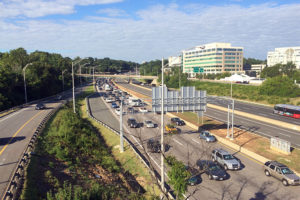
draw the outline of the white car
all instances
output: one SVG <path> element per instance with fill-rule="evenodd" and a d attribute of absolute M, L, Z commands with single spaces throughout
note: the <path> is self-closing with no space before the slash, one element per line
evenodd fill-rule
<path fill-rule="evenodd" d="M 120 113 L 120 108 L 116 108 L 115 111 L 115 112 L 119 117 Z M 123 112 L 123 116 L 125 113 L 126 112 Z"/>
<path fill-rule="evenodd" d="M 148 120 L 146 120 L 145 123 L 146 127 L 149 128 L 155 128 L 155 126 L 152 121 Z"/>
<path fill-rule="evenodd" d="M 140 109 L 139 107 L 139 112 L 143 113 L 147 113 L 148 111 L 145 107 L 141 107 Z"/>
<path fill-rule="evenodd" d="M 112 98 L 106 98 L 106 100 L 104 100 L 108 103 L 110 103 L 114 102 L 114 99 Z"/>

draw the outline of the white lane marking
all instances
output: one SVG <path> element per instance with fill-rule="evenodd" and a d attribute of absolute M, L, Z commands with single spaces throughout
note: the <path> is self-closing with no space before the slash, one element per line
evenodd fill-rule
<path fill-rule="evenodd" d="M 183 144 L 178 141 L 177 140 L 173 138 L 174 141 L 179 144 L 183 146 Z"/>
<path fill-rule="evenodd" d="M 161 169 L 159 164 L 156 162 L 154 158 L 151 158 L 153 157 L 149 155 L 149 156 L 158 167 L 160 169 Z"/>
<path fill-rule="evenodd" d="M 197 143 L 200 144 L 202 144 L 200 142 L 194 139 L 191 140 Z"/>
<path fill-rule="evenodd" d="M 4 119 L 0 120 L 0 122 L 5 121 L 5 120 L 10 118 L 14 116 L 15 115 L 19 114 L 21 112 L 29 109 L 31 107 L 27 107 L 29 108 L 22 109 L 12 114 L 10 114 L 6 117 Z"/>

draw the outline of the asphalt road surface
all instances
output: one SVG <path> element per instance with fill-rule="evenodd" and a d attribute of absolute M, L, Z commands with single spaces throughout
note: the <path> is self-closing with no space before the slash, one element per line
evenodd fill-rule
<path fill-rule="evenodd" d="M 300 135 L 299 131 L 288 129 L 278 126 L 257 120 L 241 116 L 234 114 L 234 126 L 250 132 L 254 133 L 270 138 L 275 136 L 280 138 L 291 142 L 292 146 L 300 148 Z M 207 107 L 207 111 L 205 112 L 205 116 L 227 123 L 227 112 L 222 111 L 220 110 Z M 116 82 L 129 89 L 140 93 L 151 97 L 151 91 L 133 85 L 125 83 L 124 81 Z M 288 119 L 293 121 L 297 119 L 291 119 L 283 116 L 279 116 L 272 114 L 270 116 L 281 119 L 281 118 L 286 120 Z M 247 112 L 247 111 L 239 109 L 239 107 L 235 108 L 240 111 Z M 222 104 L 226 101 L 216 101 Z M 246 103 L 239 103 L 236 105 L 241 105 Z M 258 107 L 256 109 L 260 110 Z M 256 112 L 251 112 L 254 114 Z M 226 107 L 227 109 L 227 104 Z M 252 106 L 254 105 L 249 105 Z"/>
<path fill-rule="evenodd" d="M 181 160 L 190 166 L 195 166 L 196 161 L 199 159 L 210 159 L 210 154 L 212 149 L 220 147 L 227 150 L 232 153 L 241 160 L 243 167 L 240 171 L 228 171 L 229 179 L 222 181 L 217 181 L 209 180 L 206 174 L 201 174 L 201 182 L 195 186 L 189 186 L 186 196 L 191 195 L 188 199 L 243 199 L 247 200 L 270 199 L 300 199 L 299 194 L 299 186 L 284 187 L 280 181 L 265 176 L 263 171 L 262 164 L 255 161 L 247 157 L 246 155 L 235 152 L 217 143 L 212 143 L 208 144 L 202 141 L 198 137 L 198 133 L 186 126 L 181 126 L 181 134 L 169 135 L 165 137 L 165 142 L 169 144 L 171 148 L 165 153 L 168 155 L 175 155 L 177 159 Z M 123 119 L 124 133 L 143 153 L 141 146 L 146 144 L 147 140 L 151 138 L 160 138 L 160 132 L 159 128 L 148 128 L 144 127 L 138 128 L 129 128 L 126 123 L 128 117 L 133 117 L 139 122 L 143 122 L 147 119 L 150 119 L 160 127 L 160 115 L 159 115 L 150 112 L 145 114 L 141 113 L 131 114 L 125 114 Z M 109 104 L 105 103 L 101 97 L 95 97 L 97 98 L 92 98 L 90 102 L 93 115 L 98 119 L 102 121 L 110 121 L 111 125 L 115 129 L 119 129 L 119 118 Z M 150 160 L 154 167 L 160 172 L 160 154 L 156 153 L 148 153 L 150 156 Z M 170 122 L 170 118 L 166 116 L 165 119 L 165 124 Z M 103 105 L 108 106 L 105 110 Z"/>
<path fill-rule="evenodd" d="M 40 110 L 35 110 L 36 104 L 32 104 L 28 106 L 6 116 L 0 119 L 0 199 L 4 194 L 5 190 L 9 182 L 11 176 L 16 166 L 32 136 L 37 127 L 47 114 L 52 110 L 61 104 L 61 101 L 52 100 L 48 100 L 42 101 L 46 107 L 46 109 Z M 65 99 L 69 99 L 71 96 L 71 92 L 65 92 Z M 79 91 L 75 92 L 78 93 Z"/>

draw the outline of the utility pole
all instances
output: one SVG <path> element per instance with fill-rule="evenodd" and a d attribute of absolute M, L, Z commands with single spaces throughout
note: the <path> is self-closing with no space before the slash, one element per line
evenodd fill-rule
<path fill-rule="evenodd" d="M 124 148 L 123 135 L 123 97 L 121 98 L 120 113 L 120 152 L 122 153 L 124 152 Z"/>
<path fill-rule="evenodd" d="M 26 76 L 25 72 L 27 67 L 30 65 L 32 65 L 32 63 L 30 63 L 26 64 L 27 65 L 23 68 L 23 72 L 24 84 L 24 91 L 25 95 L 24 93 L 25 97 L 25 102 L 27 105 L 27 95 L 26 80 Z"/>
<path fill-rule="evenodd" d="M 73 92 L 73 112 L 76 113 L 75 106 L 75 91 L 74 76 L 74 69 L 73 65 L 74 65 L 72 61 L 72 78 Z"/>
<path fill-rule="evenodd" d="M 232 99 L 232 127 L 231 140 L 235 139 L 234 138 L 234 99 Z"/>
<path fill-rule="evenodd" d="M 229 131 L 230 121 L 229 123 L 230 115 L 230 106 L 228 103 L 228 109 L 227 122 L 227 134 L 226 138 L 229 138 Z"/>
<path fill-rule="evenodd" d="M 95 83 L 95 74 L 94 76 L 95 67 L 93 67 L 93 86 Z"/>
<path fill-rule="evenodd" d="M 161 187 L 162 191 L 165 191 L 164 184 L 164 152 L 164 75 L 163 71 L 164 65 L 164 60 L 162 57 L 162 80 L 161 93 L 162 97 L 161 102 Z"/>

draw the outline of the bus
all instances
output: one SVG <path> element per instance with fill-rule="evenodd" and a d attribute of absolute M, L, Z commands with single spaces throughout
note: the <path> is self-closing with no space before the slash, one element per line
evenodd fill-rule
<path fill-rule="evenodd" d="M 273 113 L 276 114 L 277 114 L 290 117 L 296 118 L 300 118 L 300 106 L 296 106 L 287 104 L 277 104 L 274 106 L 274 110 Z"/>

